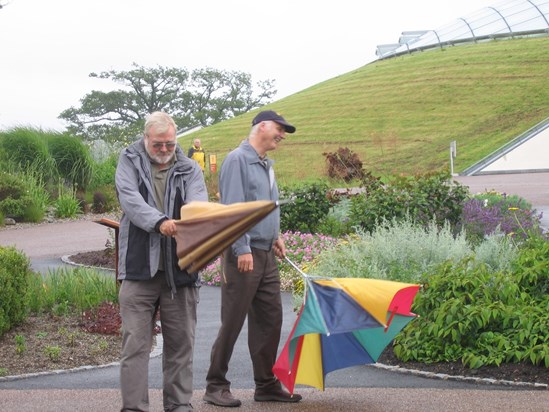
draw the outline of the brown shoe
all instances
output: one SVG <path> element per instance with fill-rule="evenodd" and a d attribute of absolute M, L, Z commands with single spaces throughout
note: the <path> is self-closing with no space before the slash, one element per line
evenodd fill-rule
<path fill-rule="evenodd" d="M 293 403 L 298 402 L 302 400 L 302 396 L 294 393 L 293 395 L 281 388 L 277 388 L 269 391 L 256 390 L 254 396 L 254 400 L 260 402 L 286 402 Z"/>
<path fill-rule="evenodd" d="M 206 392 L 204 396 L 203 395 L 203 400 L 211 404 L 224 407 L 238 407 L 241 405 L 241 401 L 233 397 L 232 393 L 227 389 L 223 389 L 215 392 Z"/>

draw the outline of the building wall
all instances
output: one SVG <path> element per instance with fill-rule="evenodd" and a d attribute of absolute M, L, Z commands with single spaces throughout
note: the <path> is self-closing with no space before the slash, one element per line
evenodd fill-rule
<path fill-rule="evenodd" d="M 540 170 L 549 170 L 549 128 L 546 128 L 535 136 L 505 155 L 501 157 L 494 162 L 482 169 L 479 173 L 489 173 L 519 171 Z"/>

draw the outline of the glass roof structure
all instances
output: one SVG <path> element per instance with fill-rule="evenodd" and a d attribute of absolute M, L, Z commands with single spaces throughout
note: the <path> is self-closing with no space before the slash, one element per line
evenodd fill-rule
<path fill-rule="evenodd" d="M 490 7 L 486 7 L 465 17 L 461 17 L 435 30 L 413 31 L 403 32 L 398 43 L 377 46 L 376 54 L 381 59 L 432 48 L 491 40 L 499 38 L 534 36 L 549 36 L 549 0 L 507 0 Z"/>

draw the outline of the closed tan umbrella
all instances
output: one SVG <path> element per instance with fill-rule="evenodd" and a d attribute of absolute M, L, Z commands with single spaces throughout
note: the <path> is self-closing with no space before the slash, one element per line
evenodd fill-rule
<path fill-rule="evenodd" d="M 190 202 L 181 208 L 181 219 L 176 221 L 177 229 L 176 235 L 178 264 L 181 269 L 185 269 L 189 272 L 197 272 L 249 230 L 278 206 L 279 202 L 269 201 L 257 201 L 238 203 L 227 205 L 217 203 L 201 202 Z"/>

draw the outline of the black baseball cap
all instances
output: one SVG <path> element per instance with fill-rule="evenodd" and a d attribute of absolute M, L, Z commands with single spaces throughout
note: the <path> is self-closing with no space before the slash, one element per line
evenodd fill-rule
<path fill-rule="evenodd" d="M 289 124 L 283 117 L 274 111 L 270 110 L 266 110 L 268 111 L 263 111 L 256 115 L 252 122 L 252 127 L 263 121 L 273 121 L 283 126 L 287 133 L 293 133 L 297 130 L 293 125 Z"/>

